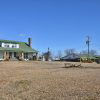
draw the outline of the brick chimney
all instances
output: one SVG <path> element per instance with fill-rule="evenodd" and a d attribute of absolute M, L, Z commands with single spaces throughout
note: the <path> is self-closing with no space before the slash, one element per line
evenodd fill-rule
<path fill-rule="evenodd" d="M 32 46 L 32 38 L 28 38 L 28 44 L 31 48 Z"/>

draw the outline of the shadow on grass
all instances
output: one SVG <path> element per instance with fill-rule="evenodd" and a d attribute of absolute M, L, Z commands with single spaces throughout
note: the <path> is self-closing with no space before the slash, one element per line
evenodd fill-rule
<path fill-rule="evenodd" d="M 51 68 L 40 68 L 43 69 L 60 69 L 65 67 L 53 67 Z"/>
<path fill-rule="evenodd" d="M 72 68 L 77 69 L 75 68 L 82 69 L 100 69 L 100 67 L 90 67 L 92 66 L 86 67 L 83 66 L 79 67 L 61 67 L 66 69 L 69 68 L 67 69 Z"/>

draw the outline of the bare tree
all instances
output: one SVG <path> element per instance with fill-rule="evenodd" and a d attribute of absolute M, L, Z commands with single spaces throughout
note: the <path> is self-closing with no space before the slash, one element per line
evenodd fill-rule
<path fill-rule="evenodd" d="M 65 52 L 65 56 L 75 53 L 75 49 L 66 49 Z"/>
<path fill-rule="evenodd" d="M 90 53 L 90 55 L 94 55 L 93 56 L 97 54 L 97 51 L 95 50 L 91 50 Z"/>
<path fill-rule="evenodd" d="M 90 50 L 89 53 L 90 56 L 95 56 L 97 53 L 97 51 L 95 50 Z M 83 55 L 88 55 L 88 54 L 87 50 L 84 50 L 80 53 Z"/>
<path fill-rule="evenodd" d="M 87 50 L 82 50 L 81 53 L 81 55 L 87 55 L 88 54 Z"/>
<path fill-rule="evenodd" d="M 62 53 L 60 49 L 57 54 L 58 59 L 60 59 L 62 57 Z"/>

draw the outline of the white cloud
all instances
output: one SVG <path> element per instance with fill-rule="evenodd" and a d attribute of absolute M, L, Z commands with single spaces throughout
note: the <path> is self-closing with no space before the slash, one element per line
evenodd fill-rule
<path fill-rule="evenodd" d="M 18 35 L 22 37 L 26 36 L 26 34 L 22 33 Z"/>

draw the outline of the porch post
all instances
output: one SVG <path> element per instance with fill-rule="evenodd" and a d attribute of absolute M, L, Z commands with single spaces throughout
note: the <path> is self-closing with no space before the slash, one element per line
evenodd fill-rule
<path fill-rule="evenodd" d="M 6 56 L 8 57 L 5 59 L 9 60 L 9 53 L 8 51 Z"/>
<path fill-rule="evenodd" d="M 5 52 L 4 50 L 3 57 L 5 61 L 7 57 L 6 56 L 6 51 Z"/>
<path fill-rule="evenodd" d="M 36 60 L 38 60 L 38 53 L 36 53 Z"/>
<path fill-rule="evenodd" d="M 20 52 L 19 55 L 19 60 L 24 60 L 24 56 L 23 52 Z"/>
<path fill-rule="evenodd" d="M 22 51 L 21 56 L 22 60 L 24 60 L 24 53 Z"/>
<path fill-rule="evenodd" d="M 9 52 L 5 51 L 4 50 L 3 56 L 4 60 L 9 60 Z"/>

